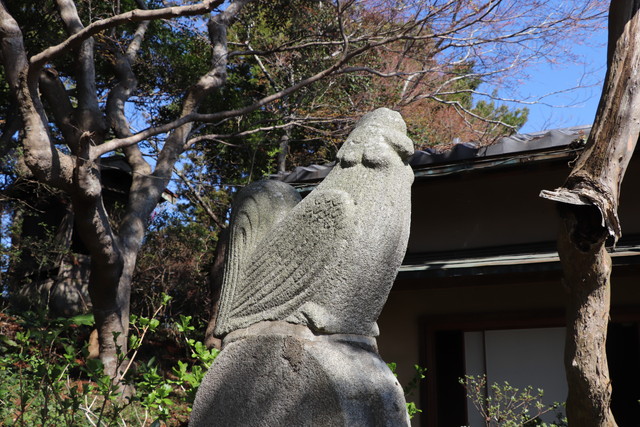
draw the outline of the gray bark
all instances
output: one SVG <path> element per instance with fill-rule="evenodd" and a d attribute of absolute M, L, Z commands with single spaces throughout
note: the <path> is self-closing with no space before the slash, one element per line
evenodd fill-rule
<path fill-rule="evenodd" d="M 212 348 L 221 349 L 222 345 L 222 340 L 214 335 L 218 314 L 224 274 L 224 268 L 229 242 L 229 229 L 225 228 L 220 232 L 215 252 L 213 265 L 210 274 L 210 287 L 211 297 L 213 302 L 210 315 L 210 319 L 205 332 L 205 345 L 210 349 Z"/>
<path fill-rule="evenodd" d="M 287 128 L 282 136 L 281 135 L 279 150 L 280 148 L 277 159 L 277 173 L 282 173 L 286 172 L 286 161 L 289 150 L 290 130 L 291 129 Z"/>
<path fill-rule="evenodd" d="M 616 426 L 610 409 L 611 389 L 606 354 L 606 339 L 610 305 L 610 289 L 611 259 L 605 247 L 607 238 L 619 239 L 621 231 L 617 213 L 622 180 L 640 134 L 640 123 L 637 118 L 640 107 L 640 77 L 637 72 L 640 66 L 640 1 L 613 0 L 610 5 L 608 68 L 604 87 L 595 121 L 585 149 L 579 158 L 563 187 L 553 191 L 543 191 L 541 196 L 559 202 L 561 225 L 558 247 L 564 273 L 564 279 L 570 293 L 570 301 L 567 310 L 567 334 L 565 352 L 565 366 L 569 389 L 567 401 L 567 417 L 572 426 Z"/>
<path fill-rule="evenodd" d="M 148 220 L 168 183 L 175 163 L 184 149 L 192 124 L 187 123 L 171 132 L 161 152 L 154 172 L 144 159 L 136 144 L 123 147 L 127 159 L 134 172 L 125 214 L 116 231 L 112 227 L 102 197 L 99 162 L 94 150 L 103 143 L 108 124 L 120 139 L 132 136 L 123 108 L 137 84 L 132 66 L 142 42 L 148 22 L 140 17 L 159 18 L 208 12 L 222 2 L 209 0 L 200 4 L 157 11 L 139 11 L 118 16 L 84 27 L 72 0 L 57 0 L 61 19 L 69 35 L 67 41 L 46 50 L 28 60 L 19 26 L 0 1 L 0 29 L 1 57 L 24 125 L 25 135 L 22 141 L 25 163 L 38 180 L 66 191 L 71 197 L 78 230 L 91 255 L 91 269 L 89 288 L 99 338 L 99 353 L 106 373 L 120 385 L 119 373 L 127 348 L 131 282 L 138 252 L 142 243 Z M 100 109 L 97 97 L 95 77 L 94 43 L 90 36 L 103 28 L 116 24 L 126 18 L 140 24 L 126 52 L 116 54 L 115 69 L 116 83 L 109 94 L 105 114 Z M 201 102 L 211 91 L 225 84 L 227 59 L 226 27 L 249 0 L 238 0 L 230 4 L 225 11 L 211 17 L 209 27 L 213 53 L 211 68 L 187 94 L 183 102 L 182 117 L 196 113 Z M 43 69 L 45 62 L 70 49 L 75 49 L 77 106 L 73 106 L 53 68 Z M 47 130 L 48 122 L 40 97 L 40 93 L 52 105 L 53 117 L 71 151 L 68 155 L 57 149 Z"/>

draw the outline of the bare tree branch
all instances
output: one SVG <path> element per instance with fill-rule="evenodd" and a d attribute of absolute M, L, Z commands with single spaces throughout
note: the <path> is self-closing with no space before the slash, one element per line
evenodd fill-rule
<path fill-rule="evenodd" d="M 137 86 L 137 80 L 133 71 L 132 64 L 135 61 L 143 39 L 149 25 L 150 21 L 143 21 L 138 26 L 132 40 L 124 53 L 117 52 L 114 67 L 115 72 L 118 82 L 110 92 L 106 104 L 106 112 L 110 125 L 118 137 L 128 137 L 132 135 L 130 128 L 129 122 L 126 117 L 125 110 L 125 104 Z M 125 148 L 125 154 L 134 174 L 134 182 L 140 175 L 148 175 L 151 171 L 151 167 L 144 159 L 141 151 L 137 145 L 132 145 Z M 132 187 L 139 187 L 135 183 Z"/>
<path fill-rule="evenodd" d="M 227 226 L 209 206 L 204 200 L 196 189 L 192 185 L 190 181 L 180 170 L 174 169 L 174 173 L 182 180 L 189 190 L 189 194 L 194 201 L 198 204 L 215 224 L 221 230 L 225 229 Z"/>
<path fill-rule="evenodd" d="M 24 142 L 24 159 L 26 164 L 36 177 L 43 182 L 63 188 L 70 188 L 72 180 L 73 161 L 71 157 L 60 152 L 54 145 L 49 136 L 46 126 L 47 121 L 44 109 L 37 95 L 37 89 L 34 84 L 28 85 L 26 76 L 28 64 L 21 31 L 17 23 L 9 13 L 2 2 L 0 2 L 0 38 L 3 64 L 13 93 L 20 111 L 25 131 Z"/>
<path fill-rule="evenodd" d="M 499 120 L 490 119 L 479 115 L 475 113 L 469 109 L 464 107 L 459 101 L 450 101 L 433 95 L 428 97 L 444 104 L 454 106 L 458 110 L 463 112 L 469 116 L 473 117 L 484 122 L 507 127 L 515 131 L 517 130 L 517 128 Z"/>
<path fill-rule="evenodd" d="M 394 42 L 394 41 L 403 40 L 406 36 L 400 35 L 395 37 L 372 43 L 366 45 L 345 53 L 333 64 L 325 69 L 282 90 L 261 99 L 248 106 L 242 108 L 215 113 L 206 114 L 196 113 L 190 113 L 186 114 L 174 121 L 161 126 L 146 129 L 128 138 L 121 138 L 110 140 L 99 146 L 92 147 L 91 158 L 97 158 L 106 153 L 141 141 L 156 135 L 167 132 L 194 121 L 213 123 L 222 120 L 247 114 L 256 110 L 274 101 L 285 97 L 295 92 L 301 88 L 307 86 L 320 80 L 327 76 L 336 73 L 346 63 L 363 52 L 375 47 Z"/>
<path fill-rule="evenodd" d="M 58 74 L 54 68 L 47 68 L 42 71 L 39 81 L 39 84 L 43 97 L 49 104 L 55 106 L 52 110 L 54 119 L 58 127 L 61 131 L 65 141 L 74 153 L 77 153 L 78 147 L 79 130 L 73 120 L 74 108 L 66 92 L 64 85 L 60 80 Z"/>
<path fill-rule="evenodd" d="M 304 127 L 310 129 L 312 124 L 319 124 L 334 123 L 343 121 L 345 120 L 314 118 L 309 117 L 305 118 L 297 118 L 288 120 L 287 123 L 256 127 L 252 126 L 248 129 L 230 134 L 210 134 L 202 135 L 189 139 L 185 145 L 185 149 L 192 147 L 195 144 L 204 141 L 211 140 L 228 146 L 237 147 L 239 145 L 229 143 L 223 140 L 233 138 L 241 138 L 258 133 L 278 130 L 289 129 L 293 127 Z M 322 131 L 316 128 L 314 128 L 317 132 L 326 134 L 326 131 Z"/>
<path fill-rule="evenodd" d="M 83 131 L 93 132 L 98 139 L 101 134 L 104 127 L 98 101 L 96 90 L 94 55 L 94 39 L 90 37 L 82 41 L 77 50 L 76 71 L 76 90 L 78 106 L 76 110 L 77 120 Z M 56 0 L 62 20 L 69 34 L 72 35 L 82 32 L 84 28 L 77 11 L 75 4 L 73 0 Z"/>
<path fill-rule="evenodd" d="M 61 54 L 80 45 L 83 41 L 104 30 L 125 23 L 174 18 L 184 16 L 189 16 L 200 15 L 211 11 L 222 4 L 223 0 L 204 0 L 203 2 L 195 5 L 179 6 L 149 10 L 142 10 L 138 9 L 120 14 L 115 16 L 94 22 L 82 30 L 76 33 L 58 45 L 52 46 L 37 54 L 31 57 L 30 63 L 33 70 L 37 70 L 44 66 L 46 62 L 50 61 Z"/>

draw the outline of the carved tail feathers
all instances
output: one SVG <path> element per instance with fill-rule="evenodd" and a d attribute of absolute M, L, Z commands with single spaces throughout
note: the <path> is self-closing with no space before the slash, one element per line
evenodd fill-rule
<path fill-rule="evenodd" d="M 355 236 L 355 229 L 350 226 L 354 220 L 355 206 L 349 194 L 343 191 L 330 189 L 313 192 L 291 210 L 283 220 L 275 224 L 273 228 L 256 246 L 243 273 L 243 290 L 237 289 L 228 311 L 223 333 L 246 327 L 260 321 L 281 320 L 293 323 L 321 326 L 319 322 L 308 317 L 305 309 L 323 287 L 340 288 L 344 285 L 342 278 L 343 269 L 339 267 L 343 262 L 346 249 Z"/>
<path fill-rule="evenodd" d="M 240 191 L 236 196 L 232 205 L 230 225 L 230 241 L 225 263 L 224 275 L 219 312 L 216 324 L 215 335 L 219 336 L 226 333 L 227 323 L 231 308 L 236 305 L 234 300 L 238 294 L 242 294 L 246 285 L 243 279 L 244 273 L 254 251 L 260 242 L 275 225 L 284 219 L 294 206 L 298 204 L 301 198 L 297 191 L 289 185 L 279 181 L 265 180 L 252 183 Z"/>

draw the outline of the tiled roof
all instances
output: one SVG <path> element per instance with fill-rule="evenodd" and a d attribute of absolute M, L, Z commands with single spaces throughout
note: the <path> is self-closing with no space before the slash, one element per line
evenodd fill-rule
<path fill-rule="evenodd" d="M 417 171 L 445 165 L 467 164 L 495 159 L 501 159 L 531 153 L 541 153 L 565 149 L 569 150 L 578 148 L 583 145 L 590 130 L 590 126 L 580 126 L 575 127 L 525 134 L 517 134 L 507 137 L 502 137 L 495 143 L 491 145 L 480 147 L 471 142 L 457 143 L 448 151 L 438 152 L 429 149 L 422 151 L 416 151 L 410 159 L 411 166 Z M 301 166 L 286 174 L 273 176 L 274 179 L 279 179 L 292 184 L 308 184 L 320 181 L 326 176 L 333 167 L 334 163 L 320 165 Z"/>

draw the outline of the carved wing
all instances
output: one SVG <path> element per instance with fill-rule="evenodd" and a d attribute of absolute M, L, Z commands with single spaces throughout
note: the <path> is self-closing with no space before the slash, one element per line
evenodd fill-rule
<path fill-rule="evenodd" d="M 307 301 L 329 280 L 334 280 L 340 273 L 337 269 L 349 240 L 349 234 L 354 232 L 354 211 L 352 198 L 345 192 L 338 190 L 315 191 L 301 202 L 258 243 L 242 273 L 242 280 L 238 281 L 233 297 L 225 302 L 229 304 L 225 311 L 225 317 L 219 319 L 217 332 L 223 335 L 236 329 L 242 328 L 263 320 L 283 320 L 295 313 L 298 308 Z"/>
<path fill-rule="evenodd" d="M 225 261 L 224 275 L 217 324 L 219 325 L 228 316 L 229 308 L 233 306 L 233 302 L 236 298 L 237 289 L 241 286 L 244 266 L 250 264 L 250 258 L 256 247 L 269 231 L 273 229 L 275 224 L 283 220 L 290 211 L 301 199 L 297 191 L 289 185 L 279 181 L 266 180 L 253 183 L 246 187 L 237 194 L 233 202 L 230 226 L 230 237 L 229 246 Z"/>

